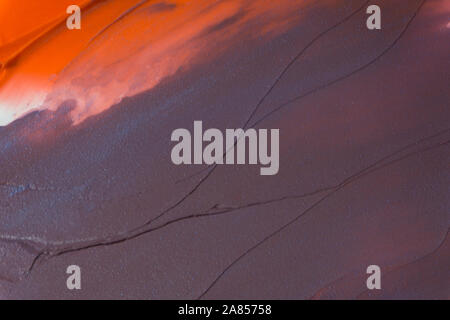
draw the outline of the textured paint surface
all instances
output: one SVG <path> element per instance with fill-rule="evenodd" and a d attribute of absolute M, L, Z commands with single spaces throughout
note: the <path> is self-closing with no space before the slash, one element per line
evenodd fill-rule
<path fill-rule="evenodd" d="M 267 299 L 398 299 L 450 299 L 450 112 L 449 69 L 450 4 L 444 0 L 380 0 L 383 28 L 379 31 L 367 31 L 365 11 L 371 0 L 327 0 L 129 1 L 39 1 L 1 1 L 0 11 L 0 299 L 34 298 Z M 280 170 L 277 176 L 260 176 L 256 166 L 174 166 L 170 160 L 170 133 L 177 128 L 190 128 L 196 119 L 211 128 L 280 128 Z M 83 289 L 74 293 L 66 289 L 66 268 L 74 263 L 83 269 Z M 65 28 L 65 6 L 76 3 L 82 7 L 82 29 L 70 31 Z M 382 291 L 369 291 L 366 287 L 366 266 L 374 264 L 382 267 Z"/>

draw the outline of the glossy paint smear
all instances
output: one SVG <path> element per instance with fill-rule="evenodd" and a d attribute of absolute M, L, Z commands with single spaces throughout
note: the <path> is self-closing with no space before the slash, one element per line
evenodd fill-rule
<path fill-rule="evenodd" d="M 273 36 L 284 30 L 297 18 L 304 1 L 245 1 L 241 0 L 219 1 L 144 1 L 140 0 L 106 1 L 57 1 L 24 1 L 2 0 L 0 8 L 0 59 L 1 67 L 0 90 L 0 125 L 5 125 L 32 110 L 39 109 L 55 110 L 66 101 L 75 101 L 76 107 L 71 116 L 75 123 L 100 112 L 119 102 L 123 97 L 133 95 L 153 87 L 163 79 L 182 69 L 186 70 L 200 60 L 204 62 L 220 54 L 222 49 L 239 40 Z M 66 9 L 69 4 L 78 4 L 82 9 L 81 30 L 68 30 L 65 23 L 68 16 Z"/>
<path fill-rule="evenodd" d="M 382 9 L 382 30 L 368 30 L 366 9 L 371 0 L 203 0 L 0 1 L 0 299 L 448 299 L 450 295 L 450 117 L 448 81 L 450 42 L 450 2 L 446 0 L 376 0 Z M 208 128 L 280 129 L 280 165 L 278 174 L 265 178 L 254 165 L 175 165 L 171 159 L 171 133 L 180 127 L 190 130 L 198 119 Z M 66 29 L 67 5 L 78 4 L 82 9 L 81 31 Z M 67 290 L 67 268 L 73 264 L 82 268 L 82 291 Z M 367 290 L 367 268 L 373 264 L 381 268 L 381 290 Z"/>

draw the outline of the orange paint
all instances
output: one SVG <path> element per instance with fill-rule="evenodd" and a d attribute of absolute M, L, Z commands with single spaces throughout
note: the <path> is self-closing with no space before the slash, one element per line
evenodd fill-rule
<path fill-rule="evenodd" d="M 263 0 L 257 1 L 234 0 L 222 1 L 200 0 L 195 1 L 181 0 L 172 1 L 114 0 L 67 0 L 55 2 L 51 0 L 29 1 L 2 0 L 0 6 L 0 59 L 0 125 L 5 125 L 35 108 L 56 110 L 65 100 L 75 99 L 78 107 L 71 113 L 75 124 L 108 108 L 126 96 L 130 96 L 151 88 L 181 68 L 187 70 L 199 61 L 205 63 L 233 45 L 238 38 L 255 38 L 274 35 L 286 29 L 299 16 L 298 12 L 304 1 L 281 0 L 277 1 Z M 82 6 L 82 30 L 68 30 L 65 23 L 66 9 L 71 3 Z"/>

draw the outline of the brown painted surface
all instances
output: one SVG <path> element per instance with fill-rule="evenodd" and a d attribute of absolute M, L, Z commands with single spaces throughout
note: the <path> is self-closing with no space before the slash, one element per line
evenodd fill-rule
<path fill-rule="evenodd" d="M 365 25 L 367 1 L 317 1 L 284 1 L 272 16 L 272 6 L 256 8 L 253 1 L 233 1 L 200 11 L 177 33 L 164 32 L 144 38 L 161 51 L 140 55 L 137 63 L 111 60 L 117 68 L 98 64 L 94 72 L 87 67 L 96 51 L 86 53 L 60 72 L 44 101 L 65 101 L 30 113 L 0 129 L 0 299 L 62 298 L 167 299 L 341 299 L 367 298 L 450 299 L 450 256 L 448 231 L 450 223 L 450 151 L 449 34 L 450 8 L 445 0 L 378 1 L 382 9 L 382 31 L 368 31 Z M 248 127 L 280 129 L 280 172 L 274 176 L 259 176 L 259 166 L 174 166 L 170 160 L 172 130 L 192 127 L 194 120 L 202 120 L 205 127 L 218 129 Z M 161 62 L 159 78 L 149 84 L 150 76 L 138 68 L 145 57 L 155 61 L 168 52 L 173 60 Z M 66 287 L 66 268 L 73 263 L 82 269 L 82 291 L 69 291 Z M 380 265 L 382 272 L 382 291 L 366 290 L 367 265 Z M 86 103 L 92 92 L 89 81 L 102 81 L 97 101 Z M 159 14 L 182 9 L 183 0 L 160 6 Z M 193 45 L 184 49 L 162 45 L 166 39 Z M 230 19 L 213 24 L 208 12 L 225 15 Z M 190 11 L 173 11 L 174 17 L 190 17 Z M 63 89 L 79 88 L 70 98 L 61 93 Z M 115 78 L 126 79 L 117 86 L 111 85 Z M 107 104 L 123 94 L 120 104 Z M 0 93 L 17 96 L 4 88 Z M 140 10 L 129 18 L 139 19 Z M 27 86 L 30 95 L 37 90 Z"/>

